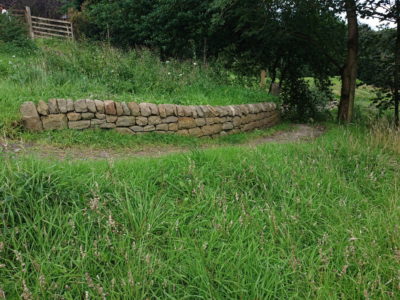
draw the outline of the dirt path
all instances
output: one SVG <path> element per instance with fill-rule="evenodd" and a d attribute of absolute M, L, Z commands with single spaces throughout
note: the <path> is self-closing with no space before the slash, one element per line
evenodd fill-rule
<path fill-rule="evenodd" d="M 73 147 L 65 148 L 52 145 L 41 145 L 33 143 L 26 143 L 22 141 L 8 140 L 0 140 L 0 155 L 13 155 L 17 156 L 24 155 L 35 155 L 43 158 L 47 158 L 59 160 L 68 159 L 68 160 L 115 159 L 134 157 L 158 157 L 171 154 L 190 152 L 190 149 L 181 147 L 167 146 L 150 147 L 139 151 L 133 151 L 127 148 L 117 149 L 95 149 L 79 147 Z M 319 126 L 313 126 L 301 124 L 295 124 L 292 130 L 286 131 L 279 131 L 271 135 L 263 137 L 259 137 L 242 144 L 238 144 L 239 147 L 253 147 L 264 144 L 271 143 L 288 143 L 304 141 L 315 139 L 324 133 L 324 128 Z M 199 149 L 212 149 L 226 147 L 219 145 L 204 145 Z"/>

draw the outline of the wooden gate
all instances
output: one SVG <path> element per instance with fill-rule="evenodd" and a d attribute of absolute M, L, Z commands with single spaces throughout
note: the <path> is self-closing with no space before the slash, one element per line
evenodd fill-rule
<path fill-rule="evenodd" d="M 30 7 L 26 7 L 25 10 L 16 10 L 14 9 L 10 11 L 11 15 L 15 17 L 23 19 L 27 23 L 29 31 L 30 38 L 50 38 L 54 37 L 70 39 L 74 39 L 73 26 L 71 22 L 63 20 L 46 18 L 34 16 L 31 15 Z"/>

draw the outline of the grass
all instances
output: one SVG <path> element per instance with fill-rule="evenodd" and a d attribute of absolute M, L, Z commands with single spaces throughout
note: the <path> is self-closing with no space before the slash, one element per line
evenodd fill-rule
<path fill-rule="evenodd" d="M 113 298 L 137 299 L 164 298 L 234 299 L 345 298 L 395 299 L 400 297 L 398 270 L 400 259 L 399 216 L 399 157 L 372 142 L 363 128 L 333 126 L 327 134 L 312 143 L 290 144 L 271 144 L 254 149 L 226 148 L 222 150 L 195 151 L 186 155 L 175 155 L 158 159 L 135 159 L 110 162 L 51 162 L 29 158 L 11 159 L 1 158 L 0 181 L 1 232 L 0 287 L 8 298 L 42 299 Z"/>
<path fill-rule="evenodd" d="M 258 88 L 258 78 L 241 78 L 234 75 L 215 63 L 206 68 L 194 61 L 161 61 L 154 55 L 148 51 L 137 51 L 123 52 L 107 46 L 89 43 L 77 43 L 54 40 L 36 40 L 39 50 L 28 55 L 22 55 L 4 51 L 0 53 L 0 104 L 2 108 L 0 112 L 0 127 L 3 126 L 3 131 L 9 132 L 13 122 L 19 119 L 18 109 L 21 103 L 27 101 L 47 100 L 51 98 L 94 99 L 112 99 L 118 101 L 128 101 L 185 104 L 204 104 L 219 105 L 252 103 L 277 100 Z"/>

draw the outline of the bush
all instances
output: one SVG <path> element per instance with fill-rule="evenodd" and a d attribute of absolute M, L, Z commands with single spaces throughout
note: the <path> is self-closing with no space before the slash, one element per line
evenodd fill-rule
<path fill-rule="evenodd" d="M 316 81 L 312 88 L 310 85 L 304 78 L 290 78 L 284 82 L 282 90 L 282 105 L 284 117 L 292 121 L 311 122 L 315 120 L 322 121 L 328 117 L 327 103 L 333 98 L 329 88 L 330 83 Z"/>
<path fill-rule="evenodd" d="M 0 50 L 8 52 L 21 52 L 34 51 L 35 47 L 34 43 L 29 39 L 27 29 L 18 19 L 7 15 L 0 15 Z"/>

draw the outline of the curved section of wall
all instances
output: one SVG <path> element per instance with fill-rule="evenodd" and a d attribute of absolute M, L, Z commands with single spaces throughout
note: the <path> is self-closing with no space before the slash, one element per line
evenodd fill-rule
<path fill-rule="evenodd" d="M 279 113 L 275 103 L 264 103 L 223 106 L 186 106 L 170 104 L 158 104 L 129 102 L 129 103 L 106 100 L 89 100 L 51 99 L 47 102 L 41 101 L 37 104 L 30 102 L 23 103 L 20 109 L 24 126 L 27 130 L 34 131 L 70 129 L 80 130 L 92 128 L 115 130 L 121 133 L 138 134 L 148 132 L 171 133 L 196 136 L 215 136 L 250 131 L 254 129 L 270 127 L 279 122 Z"/>

